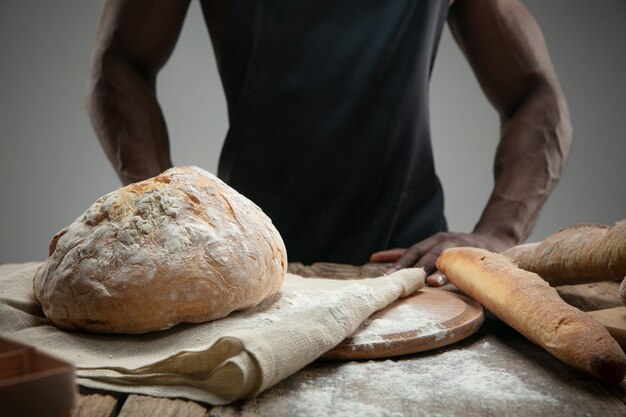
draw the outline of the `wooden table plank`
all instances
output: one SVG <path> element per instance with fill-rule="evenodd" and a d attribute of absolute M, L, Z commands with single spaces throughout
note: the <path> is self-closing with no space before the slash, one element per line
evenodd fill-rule
<path fill-rule="evenodd" d="M 340 279 L 355 279 L 380 276 L 384 274 L 390 264 L 386 263 L 369 263 L 362 266 L 356 266 L 352 265 L 321 262 L 310 265 L 304 265 L 300 263 L 289 263 L 288 268 L 289 272 L 305 277 L 316 277 Z"/>
<path fill-rule="evenodd" d="M 77 407 L 72 412 L 72 417 L 112 417 L 116 415 L 118 410 L 118 399 L 114 395 L 94 393 L 92 394 L 80 394 Z"/>
<path fill-rule="evenodd" d="M 620 283 L 616 281 L 607 281 L 598 283 L 574 285 L 567 285 L 556 287 L 558 293 L 568 303 L 584 311 L 592 311 L 615 307 L 623 305 L 618 296 L 619 287 Z"/>
<path fill-rule="evenodd" d="M 546 390 L 550 391 L 552 395 L 562 398 L 564 406 L 561 410 L 554 410 L 553 415 L 589 416 L 593 415 L 604 416 L 626 416 L 626 408 L 623 403 L 612 391 L 610 385 L 599 382 L 587 375 L 579 372 L 555 357 L 545 350 L 529 342 L 520 334 L 500 320 L 488 320 L 490 326 L 484 329 L 493 338 L 498 340 L 502 346 L 501 351 L 504 357 L 511 354 L 521 362 L 517 364 L 509 358 L 508 366 L 511 370 L 521 374 L 524 374 L 524 367 L 537 367 L 543 370 L 543 383 Z"/>
<path fill-rule="evenodd" d="M 321 362 L 312 364 L 253 399 L 207 410 L 205 406 L 189 401 L 130 395 L 121 408 L 119 417 L 149 416 L 161 417 L 210 415 L 216 417 L 257 416 L 328 415 L 416 416 L 443 415 L 482 416 L 581 416 L 600 415 L 609 417 L 626 415 L 626 382 L 619 386 L 607 386 L 579 373 L 544 350 L 528 342 L 524 337 L 489 313 L 483 328 L 472 337 L 454 345 L 428 352 L 386 360 L 359 362 Z M 618 306 L 617 281 L 593 284 L 560 287 L 556 289 L 566 301 L 586 311 Z M 386 265 L 355 266 L 321 263 L 310 266 L 290 264 L 290 271 L 305 276 L 330 277 L 346 279 L 381 275 Z"/>
<path fill-rule="evenodd" d="M 619 385 L 611 387 L 612 392 L 626 405 L 626 381 L 622 381 Z"/>
<path fill-rule="evenodd" d="M 206 408 L 196 402 L 176 399 L 158 398 L 140 395 L 129 395 L 124 404 L 118 416 L 119 417 L 201 417 L 209 416 Z"/>
<path fill-rule="evenodd" d="M 444 415 L 459 416 L 625 416 L 625 405 L 605 386 L 577 372 L 542 349 L 527 342 L 525 338 L 490 314 L 485 325 L 477 334 L 457 344 L 440 349 L 390 360 L 355 362 L 329 362 L 313 364 L 253 399 L 224 407 L 216 407 L 211 410 L 211 417 L 251 417 L 303 415 L 327 415 L 418 416 Z"/>

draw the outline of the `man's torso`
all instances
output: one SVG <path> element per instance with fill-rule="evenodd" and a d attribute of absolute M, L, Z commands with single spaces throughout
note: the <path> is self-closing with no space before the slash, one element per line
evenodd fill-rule
<path fill-rule="evenodd" d="M 218 175 L 261 207 L 272 219 L 285 240 L 290 260 L 303 262 L 328 261 L 351 263 L 364 263 L 372 252 L 394 246 L 407 246 L 445 228 L 442 191 L 433 166 L 428 115 L 428 80 L 447 11 L 446 0 L 393 1 L 385 0 L 307 1 L 259 1 L 203 2 L 203 8 L 210 31 L 227 100 L 230 126 L 221 154 Z"/>

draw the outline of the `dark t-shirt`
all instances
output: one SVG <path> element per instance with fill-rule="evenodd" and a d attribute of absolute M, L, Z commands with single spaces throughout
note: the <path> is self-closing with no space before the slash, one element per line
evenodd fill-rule
<path fill-rule="evenodd" d="M 230 1 L 218 61 L 228 105 L 230 127 L 221 153 L 218 175 L 233 187 L 259 205 L 271 218 L 285 240 L 290 260 L 304 262 L 326 261 L 358 264 L 366 262 L 372 252 L 392 247 L 406 247 L 446 228 L 441 187 L 434 170 L 429 130 L 428 93 L 430 73 L 447 11 L 447 0 L 259 0 L 261 1 Z"/>

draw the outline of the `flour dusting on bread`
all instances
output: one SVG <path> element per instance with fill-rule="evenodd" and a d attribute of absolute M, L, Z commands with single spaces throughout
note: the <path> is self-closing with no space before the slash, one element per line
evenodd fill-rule
<path fill-rule="evenodd" d="M 37 272 L 34 281 L 35 294 L 49 320 L 59 327 L 97 332 L 138 333 L 168 328 L 180 322 L 200 322 L 223 317 L 233 311 L 254 305 L 278 291 L 286 271 L 286 251 L 282 239 L 268 217 L 253 203 L 211 174 L 197 167 L 182 167 L 169 170 L 156 177 L 118 189 L 98 199 L 83 215 L 53 238 L 48 259 Z"/>

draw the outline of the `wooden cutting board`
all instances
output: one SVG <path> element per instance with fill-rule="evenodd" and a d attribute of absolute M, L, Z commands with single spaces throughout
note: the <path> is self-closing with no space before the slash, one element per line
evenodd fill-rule
<path fill-rule="evenodd" d="M 623 349 L 626 349 L 626 307 L 622 306 L 612 308 L 588 312 L 593 317 L 599 322 L 606 327 L 610 334 L 613 336 Z"/>
<path fill-rule="evenodd" d="M 484 321 L 483 309 L 480 304 L 464 296 L 440 289 L 423 289 L 408 297 L 399 300 L 368 318 L 355 333 L 320 358 L 345 360 L 381 358 L 396 356 L 430 350 L 456 342 L 465 338 L 476 332 Z"/>

